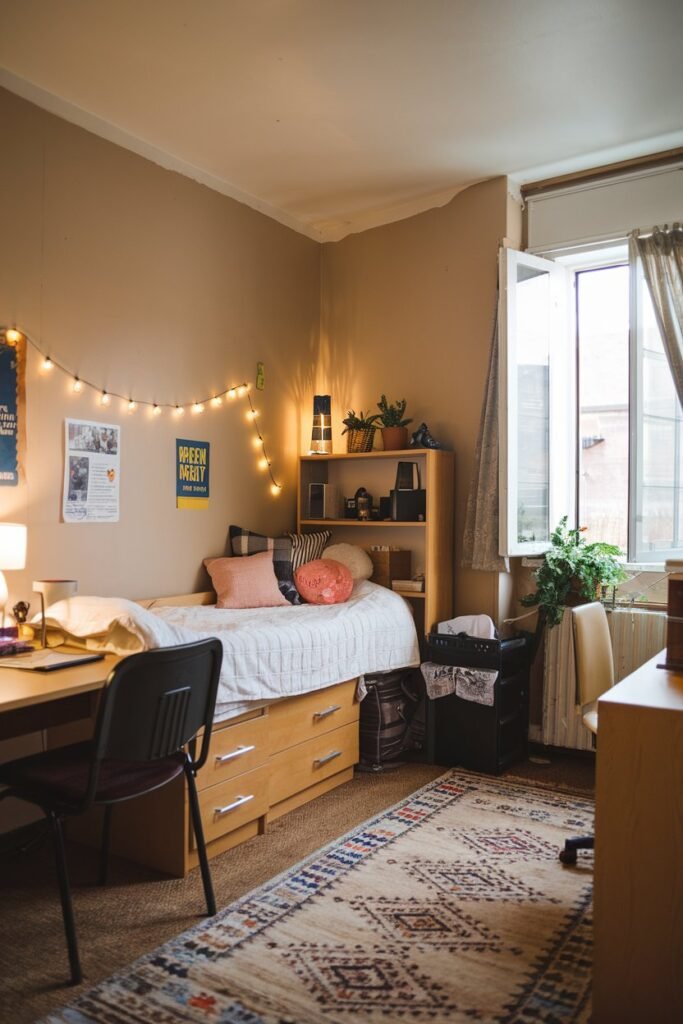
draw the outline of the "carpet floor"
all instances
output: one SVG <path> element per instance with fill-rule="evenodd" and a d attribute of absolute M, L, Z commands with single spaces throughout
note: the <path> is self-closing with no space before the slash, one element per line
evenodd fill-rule
<path fill-rule="evenodd" d="M 33 1021 L 68 1001 L 145 953 L 196 924 L 202 909 L 201 885 L 196 871 L 187 880 L 168 879 L 126 862 L 114 860 L 111 883 L 105 890 L 93 885 L 97 862 L 93 852 L 73 844 L 68 851 L 82 959 L 86 976 L 84 986 L 75 989 L 64 984 L 68 971 L 51 852 L 47 844 L 40 844 L 25 853 L 3 861 L 0 882 L 3 942 L 0 946 L 0 992 L 2 1019 L 20 1024 Z M 358 775 L 352 782 L 275 822 L 265 834 L 211 861 L 219 906 L 224 907 L 387 806 L 391 806 L 443 772 L 437 767 L 414 763 L 380 775 Z M 592 761 L 554 756 L 550 763 L 519 765 L 509 774 L 558 788 L 592 792 Z"/>

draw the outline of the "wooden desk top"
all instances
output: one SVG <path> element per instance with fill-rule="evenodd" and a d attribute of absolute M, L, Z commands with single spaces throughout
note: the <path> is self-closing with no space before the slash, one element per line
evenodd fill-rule
<path fill-rule="evenodd" d="M 628 705 L 645 709 L 673 711 L 683 711 L 683 672 L 656 668 L 665 661 L 666 653 L 665 649 L 599 698 L 599 707 L 608 704 Z"/>
<path fill-rule="evenodd" d="M 104 659 L 76 666 L 46 672 L 4 668 L 0 668 L 0 713 L 36 705 L 101 689 L 104 685 L 112 668 L 121 659 L 114 655 L 106 655 Z"/>

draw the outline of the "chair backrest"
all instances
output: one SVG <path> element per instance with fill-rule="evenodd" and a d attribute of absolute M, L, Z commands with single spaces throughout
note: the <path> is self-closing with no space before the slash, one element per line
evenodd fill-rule
<path fill-rule="evenodd" d="M 579 704 L 584 705 L 591 703 L 614 685 L 614 670 L 611 640 L 606 612 L 602 604 L 598 602 L 572 607 L 572 618 Z"/>
<path fill-rule="evenodd" d="M 197 769 L 202 766 L 207 756 L 222 660 L 222 645 L 218 639 L 211 638 L 188 644 L 145 651 L 125 658 L 115 666 L 111 673 L 103 696 L 94 739 L 94 755 L 96 761 L 106 758 L 134 761 L 150 761 L 165 757 L 179 750 L 204 727 L 200 756 L 192 761 Z"/>

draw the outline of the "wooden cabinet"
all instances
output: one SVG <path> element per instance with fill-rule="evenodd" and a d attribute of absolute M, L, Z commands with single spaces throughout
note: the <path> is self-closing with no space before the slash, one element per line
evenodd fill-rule
<path fill-rule="evenodd" d="M 411 575 L 424 573 L 424 592 L 401 592 L 413 604 L 419 633 L 426 634 L 434 623 L 451 617 L 453 605 L 453 515 L 454 453 L 438 450 L 408 449 L 401 451 L 302 456 L 299 463 L 298 508 L 298 529 L 303 532 L 328 528 L 332 535 L 331 543 L 348 542 L 368 549 L 376 545 L 402 548 L 411 552 Z M 373 497 L 373 504 L 378 506 L 380 497 L 388 497 L 394 485 L 399 462 L 415 462 L 419 467 L 422 486 L 426 492 L 426 509 L 424 521 L 407 521 L 309 518 L 310 484 L 328 484 L 331 493 L 337 496 L 341 516 L 342 498 L 354 496 L 359 487 L 364 487 Z"/>
<path fill-rule="evenodd" d="M 213 727 L 208 761 L 196 777 L 208 854 L 211 858 L 265 831 L 268 822 L 351 779 L 358 759 L 359 706 L 355 697 L 357 680 L 353 679 L 326 688 L 281 700 Z M 186 784 L 183 777 L 145 796 L 116 806 L 112 822 L 112 852 L 167 873 L 182 877 L 199 863 L 190 819 Z M 69 821 L 69 836 L 97 846 L 101 838 L 100 807 L 89 814 Z"/>

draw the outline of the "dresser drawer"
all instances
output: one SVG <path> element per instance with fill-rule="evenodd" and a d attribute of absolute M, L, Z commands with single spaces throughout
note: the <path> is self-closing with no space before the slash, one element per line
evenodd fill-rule
<path fill-rule="evenodd" d="M 207 761 L 204 767 L 197 776 L 197 785 L 199 789 L 204 789 L 249 771 L 267 762 L 268 758 L 267 729 L 268 717 L 264 715 L 242 722 L 215 729 L 212 733 Z"/>
<path fill-rule="evenodd" d="M 354 679 L 322 690 L 311 692 L 270 706 L 268 711 L 269 725 L 269 747 L 271 755 L 349 723 L 359 721 L 359 705 L 355 698 L 357 680 Z"/>
<path fill-rule="evenodd" d="M 357 763 L 358 759 L 359 727 L 355 721 L 271 756 L 270 800 L 271 806 Z"/>
<path fill-rule="evenodd" d="M 206 844 L 264 814 L 268 811 L 269 767 L 267 764 L 201 791 L 199 797 Z M 191 829 L 191 849 L 197 849 L 193 831 Z"/>

